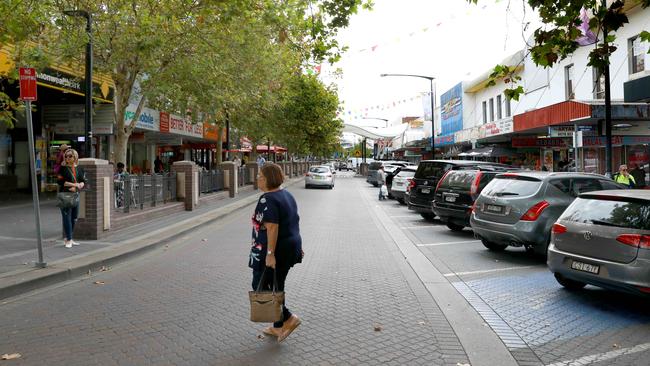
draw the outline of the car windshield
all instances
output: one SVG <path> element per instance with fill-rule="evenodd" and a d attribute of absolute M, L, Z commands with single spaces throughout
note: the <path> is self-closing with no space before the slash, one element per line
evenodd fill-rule
<path fill-rule="evenodd" d="M 476 171 L 453 171 L 449 173 L 441 183 L 440 188 L 452 188 L 462 190 L 469 190 L 473 181 L 474 181 L 476 175 Z"/>
<path fill-rule="evenodd" d="M 369 165 L 368 169 L 371 170 L 378 170 L 382 165 L 382 163 L 380 162 L 371 162 Z"/>
<path fill-rule="evenodd" d="M 495 177 L 483 190 L 483 194 L 489 196 L 528 196 L 533 194 L 538 191 L 542 183 L 542 181 L 532 178 L 517 176 L 504 175 Z"/>
<path fill-rule="evenodd" d="M 326 167 L 313 167 L 308 170 L 312 173 L 325 173 L 329 172 L 329 169 Z"/>
<path fill-rule="evenodd" d="M 590 198 L 577 198 L 564 212 L 561 219 L 574 222 L 607 226 L 621 227 L 633 229 L 650 230 L 650 203 L 629 202 L 613 200 L 606 200 Z"/>

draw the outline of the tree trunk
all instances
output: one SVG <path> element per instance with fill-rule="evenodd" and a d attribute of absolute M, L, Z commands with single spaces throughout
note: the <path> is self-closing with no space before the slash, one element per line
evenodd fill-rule
<path fill-rule="evenodd" d="M 223 150 L 223 144 L 222 131 L 222 127 L 219 123 L 218 126 L 218 137 L 216 145 L 216 166 L 218 167 L 222 164 L 223 160 L 222 158 Z"/>

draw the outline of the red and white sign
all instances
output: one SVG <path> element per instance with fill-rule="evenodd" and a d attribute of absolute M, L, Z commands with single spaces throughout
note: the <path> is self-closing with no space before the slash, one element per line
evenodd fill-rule
<path fill-rule="evenodd" d="M 171 133 L 199 138 L 203 138 L 203 124 L 201 123 L 194 124 L 177 115 L 169 114 L 169 132 Z"/>
<path fill-rule="evenodd" d="M 37 79 L 36 72 L 34 68 L 19 68 L 19 73 L 20 99 L 24 101 L 37 101 Z"/>
<path fill-rule="evenodd" d="M 169 126 L 169 122 L 170 118 L 169 113 L 164 112 L 160 112 L 160 118 L 159 116 L 160 122 L 160 131 L 162 132 L 169 133 L 170 131 Z"/>

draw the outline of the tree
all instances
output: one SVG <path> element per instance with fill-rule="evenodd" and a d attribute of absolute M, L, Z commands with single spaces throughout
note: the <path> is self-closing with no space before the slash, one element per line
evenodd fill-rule
<path fill-rule="evenodd" d="M 530 49 L 531 58 L 537 66 L 551 67 L 573 53 L 580 45 L 579 41 L 583 34 L 579 28 L 595 30 L 597 38 L 601 32 L 608 34 L 606 39 L 600 39 L 601 43 L 596 45 L 590 52 L 588 65 L 602 69 L 605 65 L 609 65 L 609 57 L 617 49 L 614 43 L 616 39 L 613 33 L 628 23 L 624 0 L 615 0 L 608 6 L 604 5 L 606 1 L 596 0 L 527 0 L 528 4 L 539 13 L 542 21 L 546 24 L 550 25 L 550 29 L 539 28 L 534 33 L 534 44 Z M 494 85 L 499 78 L 515 85 L 504 92 L 507 98 L 518 100 L 520 95 L 524 92 L 523 87 L 516 85 L 520 78 L 514 74 L 514 68 L 506 65 L 497 65 L 490 76 L 489 85 Z M 646 42 L 650 41 L 650 33 L 643 31 L 639 36 Z M 650 6 L 650 0 L 637 0 L 644 9 Z M 588 27 L 583 22 L 583 10 L 589 15 Z M 479 0 L 467 0 L 473 4 Z"/>

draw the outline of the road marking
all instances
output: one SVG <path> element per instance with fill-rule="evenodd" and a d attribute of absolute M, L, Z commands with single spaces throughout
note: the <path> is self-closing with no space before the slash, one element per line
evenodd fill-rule
<path fill-rule="evenodd" d="M 449 242 L 438 243 L 418 244 L 415 246 L 422 247 L 436 246 L 451 245 L 455 244 L 472 243 L 476 243 L 481 241 L 479 240 L 467 240 L 463 241 L 459 241 Z"/>
<path fill-rule="evenodd" d="M 419 225 L 417 226 L 408 226 L 400 227 L 400 229 L 405 229 L 409 230 L 414 229 L 429 228 L 433 228 L 436 226 L 432 225 Z"/>
<path fill-rule="evenodd" d="M 517 267 L 511 267 L 501 268 L 486 270 L 471 271 L 463 272 L 459 272 L 449 273 L 443 274 L 443 276 L 448 277 L 462 275 L 480 274 L 487 273 L 505 271 L 521 269 L 538 268 L 540 267 L 538 266 L 519 266 Z"/>
<path fill-rule="evenodd" d="M 608 360 L 613 359 L 620 356 L 627 355 L 644 351 L 650 349 L 650 343 L 645 343 L 632 347 L 601 353 L 585 356 L 577 359 L 558 362 L 546 366 L 567 366 L 582 365 L 600 362 Z"/>

